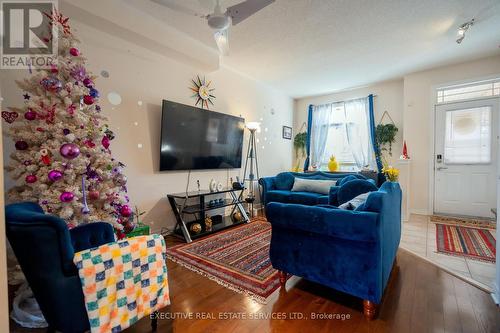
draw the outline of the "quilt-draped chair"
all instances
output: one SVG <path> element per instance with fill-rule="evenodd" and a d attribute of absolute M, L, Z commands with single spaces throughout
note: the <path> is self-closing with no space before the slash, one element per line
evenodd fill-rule
<path fill-rule="evenodd" d="M 49 332 L 55 331 L 68 333 L 89 331 L 90 326 L 83 295 L 81 282 L 77 268 L 73 261 L 74 253 L 115 241 L 113 228 L 109 223 L 97 222 L 82 225 L 69 230 L 64 220 L 52 215 L 46 214 L 38 204 L 29 202 L 10 204 L 5 208 L 7 237 L 44 316 L 49 326 Z M 156 329 L 156 319 L 152 319 L 152 329 Z"/>

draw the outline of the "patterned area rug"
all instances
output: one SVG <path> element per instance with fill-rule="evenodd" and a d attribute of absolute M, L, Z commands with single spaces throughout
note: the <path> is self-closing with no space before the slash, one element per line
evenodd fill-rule
<path fill-rule="evenodd" d="M 490 230 L 457 226 L 453 225 L 436 224 L 436 232 L 437 252 L 474 259 L 490 262 L 495 262 L 496 252 L 496 242 L 494 237 Z"/>
<path fill-rule="evenodd" d="M 269 257 L 269 250 L 271 235 L 271 226 L 264 218 L 255 218 L 251 223 L 232 228 L 195 241 L 191 243 L 178 245 L 167 249 L 167 258 L 220 284 L 234 291 L 245 294 L 260 303 L 266 303 L 266 299 L 280 286 L 278 272 L 272 267 Z"/>

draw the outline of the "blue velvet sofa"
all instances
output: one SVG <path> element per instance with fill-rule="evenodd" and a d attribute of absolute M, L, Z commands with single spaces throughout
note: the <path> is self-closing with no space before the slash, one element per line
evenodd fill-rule
<path fill-rule="evenodd" d="M 266 212 L 267 218 L 272 226 L 272 236 L 270 248 L 270 257 L 273 267 L 281 272 L 281 282 L 286 281 L 285 274 L 293 274 L 363 299 L 365 316 L 370 319 L 374 317 L 377 306 L 380 303 L 394 263 L 401 236 L 401 190 L 398 183 L 386 182 L 378 190 L 369 194 L 366 201 L 354 211 L 340 209 L 332 206 L 310 206 L 272 202 L 267 205 Z"/>
<path fill-rule="evenodd" d="M 347 180 L 358 179 L 368 179 L 364 176 L 357 173 L 328 173 L 319 171 L 308 173 L 283 172 L 273 177 L 264 177 L 259 179 L 259 183 L 262 187 L 262 202 L 266 205 L 271 202 L 291 203 L 307 205 L 328 204 L 338 206 L 337 194 L 343 179 Z M 331 188 L 329 195 L 310 192 L 297 192 L 291 191 L 295 178 L 322 180 L 336 180 L 337 184 Z"/>
<path fill-rule="evenodd" d="M 110 223 L 96 222 L 76 227 L 68 231 L 65 221 L 55 216 L 45 214 L 43 210 L 37 203 L 25 202 L 8 205 L 5 210 L 6 220 L 6 231 L 8 239 L 44 316 L 49 326 L 49 332 L 87 332 L 90 328 L 80 280 L 77 269 L 73 262 L 74 253 L 83 250 L 109 243 L 114 241 L 114 231 Z M 156 319 L 151 324 L 156 329 Z"/>

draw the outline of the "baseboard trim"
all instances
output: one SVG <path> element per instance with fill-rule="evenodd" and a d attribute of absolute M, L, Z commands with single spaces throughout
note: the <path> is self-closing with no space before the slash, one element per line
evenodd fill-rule
<path fill-rule="evenodd" d="M 423 215 L 429 215 L 429 213 L 427 209 L 410 209 L 410 214 Z"/>

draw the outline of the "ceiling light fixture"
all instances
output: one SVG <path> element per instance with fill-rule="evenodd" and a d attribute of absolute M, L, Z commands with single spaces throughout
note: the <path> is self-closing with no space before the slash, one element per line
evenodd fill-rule
<path fill-rule="evenodd" d="M 461 43 L 465 37 L 465 35 L 468 30 L 474 23 L 474 19 L 471 19 L 471 20 L 460 25 L 457 31 L 457 37 L 456 41 L 458 44 L 462 44 Z"/>

